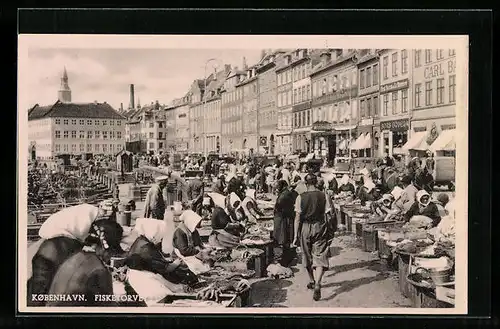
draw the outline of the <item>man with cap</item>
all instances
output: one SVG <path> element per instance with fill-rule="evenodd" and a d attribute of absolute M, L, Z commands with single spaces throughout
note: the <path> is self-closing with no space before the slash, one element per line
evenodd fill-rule
<path fill-rule="evenodd" d="M 167 186 L 168 176 L 160 176 L 155 178 L 155 182 L 148 191 L 146 195 L 145 203 L 144 216 L 146 218 L 152 218 L 162 220 L 164 219 L 165 205 L 165 201 L 163 195 L 163 189 Z"/>
<path fill-rule="evenodd" d="M 294 241 L 292 245 L 297 246 L 299 240 L 302 249 L 303 259 L 310 281 L 306 288 L 310 289 L 314 289 L 313 298 L 317 302 L 321 297 L 321 282 L 324 272 L 329 266 L 328 258 L 329 246 L 329 236 L 328 227 L 325 218 L 325 214 L 329 211 L 325 193 L 317 189 L 318 179 L 316 175 L 310 173 L 305 176 L 306 187 L 306 191 L 296 197 L 295 210 Z"/>
<path fill-rule="evenodd" d="M 191 209 L 201 216 L 201 204 L 203 199 L 204 191 L 204 184 L 202 180 L 202 174 L 198 173 L 194 179 L 190 181 L 188 185 L 188 189 L 187 193 L 188 199 L 191 205 Z"/>
<path fill-rule="evenodd" d="M 163 190 L 165 202 L 167 206 L 172 205 L 174 201 L 188 202 L 187 189 L 188 191 L 188 185 L 186 181 L 176 173 L 174 173 L 171 167 L 166 167 L 166 175 L 167 179 L 164 192 Z"/>

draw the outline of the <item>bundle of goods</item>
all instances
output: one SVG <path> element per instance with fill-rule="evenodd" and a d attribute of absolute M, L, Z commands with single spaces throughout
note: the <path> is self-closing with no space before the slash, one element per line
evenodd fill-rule
<path fill-rule="evenodd" d="M 394 250 L 397 252 L 401 252 L 411 254 L 418 254 L 425 251 L 429 246 L 433 244 L 432 240 L 426 239 L 412 240 L 404 239 L 400 241 L 393 242 Z"/>
<path fill-rule="evenodd" d="M 246 267 L 240 266 L 240 264 L 236 262 L 231 261 L 229 262 L 221 262 L 216 266 L 215 266 L 208 271 L 199 275 L 206 281 L 210 281 L 210 278 L 215 278 L 223 280 L 228 280 L 236 278 L 249 279 L 255 275 L 255 271 L 247 269 Z"/>
<path fill-rule="evenodd" d="M 276 279 L 283 279 L 293 277 L 293 271 L 289 268 L 283 267 L 282 265 L 278 264 L 270 264 L 267 268 L 267 276 Z"/>
<path fill-rule="evenodd" d="M 259 201 L 272 201 L 272 199 L 266 194 L 257 194 L 256 198 L 258 202 Z"/>
<path fill-rule="evenodd" d="M 263 236 L 261 235 L 257 235 L 247 234 L 249 235 L 245 235 L 241 242 L 242 245 L 263 245 L 270 242 L 269 235 L 269 234 Z"/>
<path fill-rule="evenodd" d="M 249 235 L 254 236 L 269 236 L 269 232 L 274 229 L 273 228 L 272 224 L 266 224 L 265 226 L 259 225 L 253 225 L 249 227 L 248 226 L 247 232 Z"/>

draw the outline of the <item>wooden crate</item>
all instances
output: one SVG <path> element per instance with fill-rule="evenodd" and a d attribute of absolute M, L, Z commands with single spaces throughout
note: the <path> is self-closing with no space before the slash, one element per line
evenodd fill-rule
<path fill-rule="evenodd" d="M 377 251 L 378 247 L 378 234 L 376 230 L 370 227 L 363 227 L 362 237 L 363 239 L 363 250 L 367 252 L 372 252 Z"/>
<path fill-rule="evenodd" d="M 410 256 L 408 255 L 402 254 L 398 254 L 398 274 L 399 278 L 398 279 L 399 287 L 400 291 L 404 297 L 411 298 L 412 296 L 412 290 L 413 286 L 409 281 L 408 283 L 407 277 L 409 273 L 409 268 Z"/>

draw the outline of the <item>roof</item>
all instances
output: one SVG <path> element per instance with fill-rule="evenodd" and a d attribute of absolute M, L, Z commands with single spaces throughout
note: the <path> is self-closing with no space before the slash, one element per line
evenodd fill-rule
<path fill-rule="evenodd" d="M 104 103 L 64 103 L 57 101 L 54 105 L 48 106 L 42 106 L 36 105 L 28 112 L 28 120 L 33 120 L 52 117 L 88 118 L 103 119 L 125 119 L 125 117 L 112 108 L 110 104 Z"/>
<path fill-rule="evenodd" d="M 349 52 L 349 53 L 339 58 L 332 60 L 331 60 L 324 64 L 324 63 L 320 61 L 317 65 L 313 66 L 313 72 L 309 75 L 311 76 L 315 75 L 327 69 L 328 69 L 352 59 L 356 59 L 356 52 Z"/>

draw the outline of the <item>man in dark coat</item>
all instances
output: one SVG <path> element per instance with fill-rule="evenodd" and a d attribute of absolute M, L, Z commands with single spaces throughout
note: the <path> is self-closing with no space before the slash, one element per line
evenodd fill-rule
<path fill-rule="evenodd" d="M 274 213 L 274 219 L 273 236 L 275 243 L 282 248 L 282 253 L 280 261 L 281 266 L 288 267 L 295 256 L 295 249 L 290 246 L 294 239 L 294 218 L 295 214 L 294 209 L 295 200 L 298 194 L 293 188 L 289 188 L 288 184 L 283 180 L 279 180 L 276 187 L 278 197 L 275 204 Z"/>
<path fill-rule="evenodd" d="M 204 191 L 204 184 L 202 180 L 202 174 L 198 173 L 195 178 L 189 182 L 188 187 L 187 195 L 188 199 L 191 204 L 191 209 L 197 213 L 201 216 L 201 207 L 203 199 Z"/>

